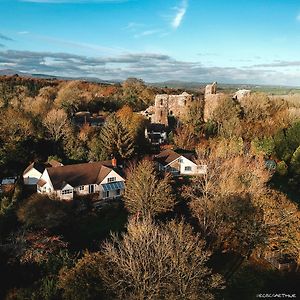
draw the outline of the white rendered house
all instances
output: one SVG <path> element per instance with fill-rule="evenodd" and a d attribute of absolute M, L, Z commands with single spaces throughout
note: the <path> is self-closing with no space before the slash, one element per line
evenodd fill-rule
<path fill-rule="evenodd" d="M 120 197 L 124 191 L 125 186 L 124 184 L 125 180 L 117 171 L 115 166 L 109 161 L 104 162 L 86 163 L 80 164 L 68 165 L 57 168 L 46 168 L 43 173 L 37 184 L 37 193 L 45 193 L 63 200 L 72 200 L 75 194 L 79 195 L 98 194 L 100 199 L 107 199 Z"/>
<path fill-rule="evenodd" d="M 154 157 L 160 171 L 165 171 L 170 173 L 174 175 L 201 175 L 206 174 L 207 170 L 207 165 L 199 164 L 195 162 L 193 154 L 190 153 L 180 154 L 172 150 L 164 150 Z"/>

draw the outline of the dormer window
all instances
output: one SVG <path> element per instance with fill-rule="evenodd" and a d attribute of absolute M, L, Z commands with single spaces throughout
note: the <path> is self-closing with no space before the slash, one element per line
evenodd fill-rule
<path fill-rule="evenodd" d="M 115 182 L 116 181 L 116 177 L 111 177 L 110 178 L 109 177 L 107 181 L 108 183 Z"/>
<path fill-rule="evenodd" d="M 62 190 L 61 193 L 62 195 L 71 194 L 73 193 L 73 190 L 69 189 L 67 190 Z"/>

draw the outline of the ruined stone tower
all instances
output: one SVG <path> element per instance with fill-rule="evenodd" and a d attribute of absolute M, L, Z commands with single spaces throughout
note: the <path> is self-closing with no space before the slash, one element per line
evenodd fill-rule
<path fill-rule="evenodd" d="M 207 85 L 205 88 L 205 96 L 217 94 L 217 82 L 213 82 L 213 84 Z"/>
<path fill-rule="evenodd" d="M 193 100 L 193 96 L 185 92 L 180 95 L 169 95 L 165 94 L 157 95 L 155 99 L 154 114 L 152 118 L 152 123 L 156 123 L 163 124 L 168 126 L 168 116 L 173 116 L 179 119 L 186 117 L 189 110 L 190 105 Z"/>
<path fill-rule="evenodd" d="M 205 122 L 209 120 L 211 118 L 214 111 L 218 106 L 220 102 L 220 101 L 224 95 L 223 93 L 217 93 L 217 82 L 213 82 L 215 83 L 206 86 L 205 90 L 205 94 L 204 99 L 205 99 L 204 112 L 204 120 Z"/>
<path fill-rule="evenodd" d="M 168 95 L 157 95 L 155 99 L 155 107 L 154 114 L 152 119 L 152 123 L 156 123 L 163 124 L 167 126 L 168 124 Z"/>

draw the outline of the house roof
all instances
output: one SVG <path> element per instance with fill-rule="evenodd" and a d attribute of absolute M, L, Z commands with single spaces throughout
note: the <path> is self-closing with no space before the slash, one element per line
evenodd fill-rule
<path fill-rule="evenodd" d="M 74 187 L 82 185 L 94 184 L 98 184 L 103 181 L 103 180 L 112 170 L 112 168 L 108 167 L 109 163 L 108 162 L 100 162 L 90 163 L 78 164 L 63 166 L 58 168 L 54 167 L 47 168 L 48 173 L 52 183 L 55 190 L 60 190 L 63 184 L 67 183 Z"/>
<path fill-rule="evenodd" d="M 194 154 L 192 153 L 186 153 L 180 154 L 170 149 L 168 149 L 161 152 L 157 155 L 155 156 L 155 160 L 162 164 L 163 166 L 168 165 L 168 164 L 182 156 L 192 161 L 194 160 Z"/>
<path fill-rule="evenodd" d="M 41 173 L 43 173 L 43 172 L 45 169 L 45 164 L 36 162 L 34 162 L 28 166 L 23 173 L 24 176 L 27 172 L 28 172 L 33 169 L 35 169 Z"/>
<path fill-rule="evenodd" d="M 45 185 L 47 182 L 45 180 L 41 179 L 40 179 L 37 181 L 37 185 L 41 187 Z"/>
<path fill-rule="evenodd" d="M 48 164 L 48 165 L 52 167 L 59 167 L 64 165 L 60 162 L 53 159 L 52 159 L 46 163 Z"/>

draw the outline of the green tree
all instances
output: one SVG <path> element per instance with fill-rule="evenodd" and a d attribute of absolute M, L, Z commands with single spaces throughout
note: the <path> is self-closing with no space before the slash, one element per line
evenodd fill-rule
<path fill-rule="evenodd" d="M 99 140 L 100 145 L 105 153 L 107 158 L 109 158 L 111 154 L 117 158 L 128 159 L 133 155 L 134 151 L 134 143 L 128 129 L 124 127 L 122 123 L 116 115 L 117 114 L 111 114 L 107 119 L 100 133 Z"/>
<path fill-rule="evenodd" d="M 124 196 L 125 206 L 132 214 L 137 213 L 141 213 L 142 216 L 153 215 L 172 210 L 175 202 L 174 197 L 172 194 L 172 189 L 170 185 L 170 177 L 166 175 L 163 179 L 159 179 L 155 169 L 154 163 L 148 160 L 144 160 L 129 169 L 126 184 L 126 188 Z"/>
<path fill-rule="evenodd" d="M 292 156 L 290 164 L 291 164 L 291 168 L 294 173 L 298 175 L 300 175 L 300 145 L 295 151 Z"/>

